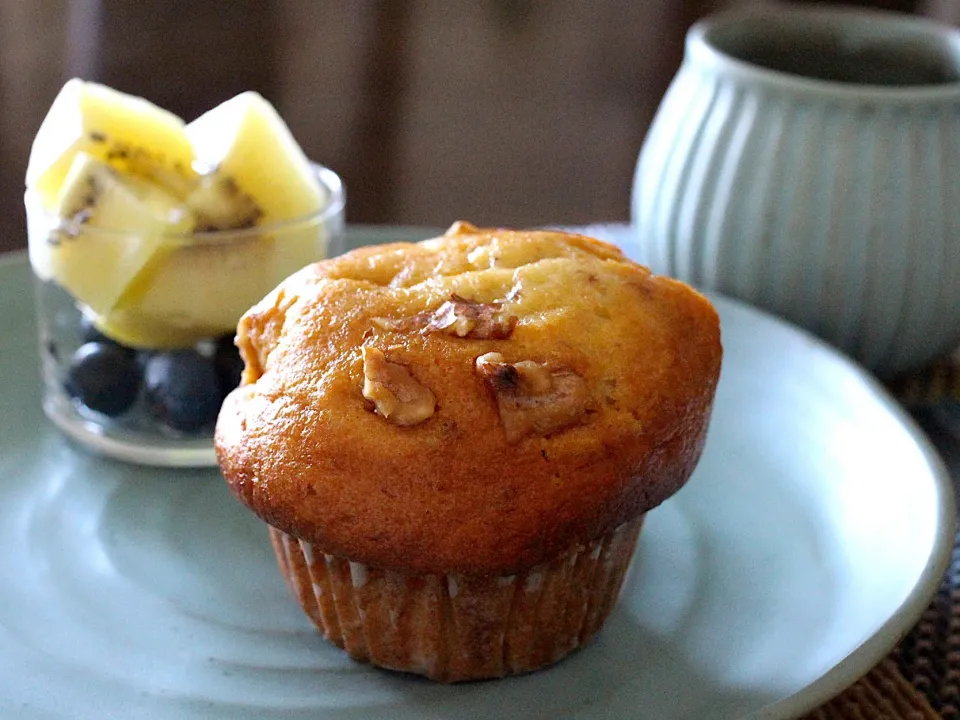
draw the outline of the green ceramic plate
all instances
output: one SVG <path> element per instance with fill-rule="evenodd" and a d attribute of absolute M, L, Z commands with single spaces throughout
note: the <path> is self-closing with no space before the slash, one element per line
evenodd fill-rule
<path fill-rule="evenodd" d="M 872 667 L 918 618 L 941 577 L 952 544 L 953 502 L 945 472 L 920 432 L 880 387 L 855 365 L 805 334 L 745 306 L 718 298 L 726 355 L 708 446 L 695 476 L 682 491 L 650 515 L 619 606 L 596 641 L 555 667 L 520 678 L 448 687 L 355 664 L 321 639 L 286 592 L 261 522 L 232 499 L 217 472 L 143 468 L 95 457 L 61 435 L 41 413 L 29 267 L 23 254 L 0 258 L 0 560 L 0 718 L 86 720 L 150 718 L 169 720 L 352 718 L 401 720 L 431 718 L 793 718 L 827 699 Z M 350 235 L 357 243 L 410 237 L 397 229 L 363 229 Z"/>

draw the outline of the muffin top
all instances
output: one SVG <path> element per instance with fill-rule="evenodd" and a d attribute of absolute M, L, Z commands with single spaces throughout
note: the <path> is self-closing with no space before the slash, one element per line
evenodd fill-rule
<path fill-rule="evenodd" d="M 290 277 L 240 319 L 236 340 L 245 363 L 243 383 L 225 400 L 214 440 L 220 465 L 233 492 L 266 522 L 331 554 L 384 568 L 418 572 L 508 574 L 595 538 L 662 502 L 688 479 L 702 450 L 721 361 L 719 322 L 713 306 L 695 290 L 627 260 L 617 248 L 583 236 L 545 231 L 482 230 L 458 222 L 444 236 L 423 242 L 366 247 L 307 267 Z"/>

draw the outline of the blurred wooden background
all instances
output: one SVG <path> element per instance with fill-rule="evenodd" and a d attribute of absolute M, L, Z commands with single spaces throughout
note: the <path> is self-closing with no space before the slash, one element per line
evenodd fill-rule
<path fill-rule="evenodd" d="M 417 0 L 0 0 L 0 250 L 24 246 L 22 180 L 32 138 L 52 99 L 67 78 L 76 75 L 144 96 L 190 119 L 237 92 L 255 88 L 276 104 L 309 156 L 337 170 L 347 182 L 349 222 L 384 222 L 442 226 L 462 217 L 481 224 L 522 225 L 627 219 L 633 165 L 650 119 L 681 58 L 684 32 L 700 15 L 732 0 L 593 0 L 479 0 L 473 1 Z M 864 0 L 859 3 L 914 12 L 927 11 L 955 21 L 956 1 Z"/>

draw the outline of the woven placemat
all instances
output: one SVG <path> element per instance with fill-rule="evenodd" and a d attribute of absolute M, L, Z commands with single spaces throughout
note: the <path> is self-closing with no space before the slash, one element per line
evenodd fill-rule
<path fill-rule="evenodd" d="M 905 680 L 920 691 L 933 709 L 944 719 L 960 720 L 960 532 L 955 540 L 951 564 L 935 597 L 918 624 L 900 645 L 894 655 L 898 668 Z M 949 453 L 945 447 L 940 448 L 957 481 L 957 447 L 960 443 L 960 350 L 939 359 L 923 370 L 894 380 L 890 388 L 909 410 L 930 409 L 940 421 L 939 425 L 951 439 Z"/>
<path fill-rule="evenodd" d="M 932 708 L 945 719 L 954 720 L 960 718 L 960 533 L 955 541 L 951 565 L 933 601 L 921 618 L 918 624 L 892 655 L 901 674 L 907 682 L 921 692 Z"/>
<path fill-rule="evenodd" d="M 831 701 L 807 716 L 807 720 L 924 720 L 942 718 L 946 720 L 960 720 L 960 534 L 955 541 L 952 563 L 933 601 L 912 631 L 892 653 L 865 677 Z"/>
<path fill-rule="evenodd" d="M 887 658 L 865 677 L 837 697 L 806 717 L 810 720 L 933 720 L 941 718 L 922 694 L 906 680 L 893 659 Z"/>
<path fill-rule="evenodd" d="M 808 716 L 808 720 L 923 720 L 937 718 L 960 720 L 960 533 L 955 539 L 951 564 L 933 600 L 915 627 L 883 662 L 853 686 Z M 950 434 L 960 439 L 960 350 L 933 363 L 922 371 L 897 378 L 889 384 L 891 390 L 911 412 L 931 410 L 956 428 Z"/>

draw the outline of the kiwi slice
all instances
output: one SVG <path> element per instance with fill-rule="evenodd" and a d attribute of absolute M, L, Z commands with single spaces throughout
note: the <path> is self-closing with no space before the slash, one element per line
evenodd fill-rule
<path fill-rule="evenodd" d="M 198 232 L 250 228 L 257 226 L 263 217 L 263 210 L 249 194 L 243 191 L 231 176 L 214 171 L 201 177 L 199 182 L 186 197 L 185 203 L 196 218 L 195 228 Z"/>
<path fill-rule="evenodd" d="M 73 79 L 65 84 L 51 106 L 32 145 L 25 180 L 27 186 L 47 209 L 56 208 L 67 175 L 77 155 L 83 153 L 109 164 L 122 172 L 151 180 L 175 196 L 182 197 L 196 181 L 197 174 L 193 168 L 194 155 L 181 118 L 141 98 L 120 92 L 99 84 Z"/>
<path fill-rule="evenodd" d="M 63 220 L 59 229 L 47 235 L 30 233 L 31 260 L 41 264 L 49 275 L 96 315 L 108 312 L 115 306 L 127 287 L 163 244 L 166 233 L 190 232 L 193 226 L 192 218 L 187 208 L 173 196 L 147 180 L 123 175 L 106 162 L 82 152 L 76 155 L 63 183 L 56 212 Z"/>

